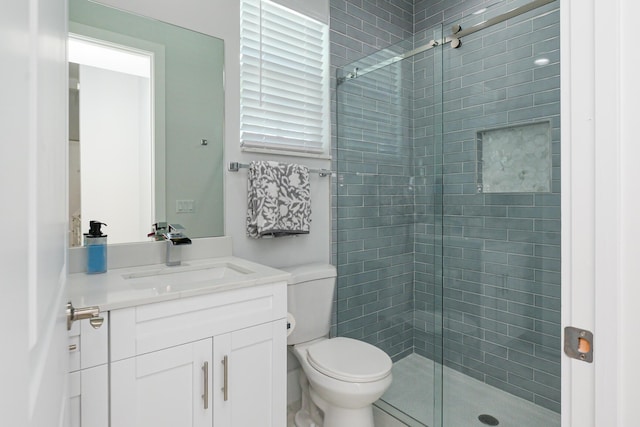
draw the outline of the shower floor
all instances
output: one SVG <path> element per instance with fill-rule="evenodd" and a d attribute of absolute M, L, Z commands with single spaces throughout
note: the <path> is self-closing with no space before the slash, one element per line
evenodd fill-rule
<path fill-rule="evenodd" d="M 477 419 L 480 414 L 490 414 L 499 421 L 499 427 L 559 427 L 561 423 L 559 414 L 481 382 L 449 368 L 445 367 L 443 372 L 444 378 L 444 425 L 452 427 L 487 427 Z M 393 364 L 392 368 L 393 380 L 392 384 L 377 405 L 386 411 L 390 405 L 426 426 L 433 426 L 434 407 L 433 409 L 434 393 L 433 388 L 434 362 L 416 354 L 412 354 Z M 406 420 L 407 425 L 420 425 Z M 447 407 L 446 402 L 453 402 L 454 406 Z"/>

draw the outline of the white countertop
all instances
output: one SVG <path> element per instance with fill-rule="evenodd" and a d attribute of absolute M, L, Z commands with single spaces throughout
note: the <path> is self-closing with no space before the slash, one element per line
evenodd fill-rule
<path fill-rule="evenodd" d="M 282 281 L 286 281 L 290 277 L 289 273 L 232 256 L 183 261 L 182 266 L 168 267 L 163 264 L 157 264 L 113 269 L 101 274 L 74 273 L 68 276 L 68 286 L 70 299 L 75 307 L 98 306 L 101 312 L 117 309 L 217 292 L 232 290 Z"/>

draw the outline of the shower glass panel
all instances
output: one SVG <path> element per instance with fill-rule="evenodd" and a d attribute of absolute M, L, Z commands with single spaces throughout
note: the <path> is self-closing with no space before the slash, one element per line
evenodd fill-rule
<path fill-rule="evenodd" d="M 443 47 L 442 181 L 443 185 L 443 387 L 443 426 L 476 425 L 483 420 L 491 425 L 559 426 L 561 333 L 560 316 L 560 53 L 558 1 L 537 8 L 464 37 L 459 48 Z M 522 4 L 509 3 L 492 9 L 489 16 L 473 15 L 455 22 L 465 29 Z M 452 28 L 452 21 L 443 27 Z"/>
<path fill-rule="evenodd" d="M 413 49 L 414 41 L 410 40 L 372 55 L 338 71 L 337 108 L 337 257 L 338 279 L 337 306 L 337 335 L 360 339 L 382 348 L 396 362 L 393 375 L 415 376 L 414 381 L 395 381 L 380 402 L 386 410 L 406 414 L 408 422 L 415 418 L 432 420 L 436 403 L 434 385 L 440 380 L 434 363 L 426 370 L 421 361 L 438 359 L 441 352 L 441 317 L 436 315 L 434 295 L 442 290 L 434 271 L 436 251 L 441 251 L 441 244 L 435 240 L 435 217 L 441 207 L 440 192 L 436 190 L 436 146 L 432 141 L 440 124 L 434 113 L 441 108 L 440 92 L 436 90 L 435 57 L 441 52 L 432 49 L 409 59 L 402 59 L 402 54 Z M 439 27 L 423 33 L 421 42 L 441 38 Z M 416 74 L 413 60 L 421 62 L 422 72 Z M 420 107 L 416 108 L 416 88 L 420 95 Z"/>
<path fill-rule="evenodd" d="M 394 362 L 392 386 L 375 405 L 410 426 L 446 427 L 479 425 L 560 426 L 560 129 L 559 4 L 537 0 L 529 10 L 494 24 L 493 19 L 532 1 L 487 2 L 487 10 L 422 31 L 412 38 L 338 70 L 336 97 L 336 255 L 338 275 L 336 334 L 361 339 L 386 351 Z M 463 28 L 459 47 L 451 30 L 456 24 Z M 492 23 L 476 31 L 469 31 L 482 22 Z"/>

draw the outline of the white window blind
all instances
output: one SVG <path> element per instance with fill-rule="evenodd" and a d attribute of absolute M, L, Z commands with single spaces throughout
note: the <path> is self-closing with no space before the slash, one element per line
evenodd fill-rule
<path fill-rule="evenodd" d="M 241 9 L 241 144 L 244 150 L 275 150 L 279 152 L 302 155 L 327 155 L 329 146 L 328 25 L 266 0 L 242 0 Z"/>

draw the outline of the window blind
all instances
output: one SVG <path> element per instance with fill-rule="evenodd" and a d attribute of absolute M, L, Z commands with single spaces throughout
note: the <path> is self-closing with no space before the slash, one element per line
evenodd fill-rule
<path fill-rule="evenodd" d="M 321 155 L 328 153 L 329 140 L 328 25 L 266 0 L 241 0 L 241 100 L 240 104 L 241 124 L 241 144 L 244 149 L 273 150 Z"/>

